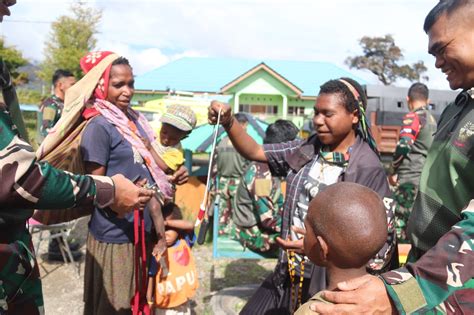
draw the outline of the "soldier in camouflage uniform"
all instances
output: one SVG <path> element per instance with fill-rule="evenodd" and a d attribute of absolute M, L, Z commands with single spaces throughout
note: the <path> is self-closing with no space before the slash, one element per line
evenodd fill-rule
<path fill-rule="evenodd" d="M 474 19 L 474 0 L 446 0 L 440 2 L 433 8 L 425 19 L 424 28 L 429 37 L 429 51 L 436 59 L 435 65 L 446 73 L 451 89 L 463 89 L 454 102 L 445 109 L 439 120 L 438 127 L 422 171 L 419 188 L 408 224 L 408 231 L 412 244 L 412 250 L 408 256 L 409 263 L 403 268 L 383 274 L 381 278 L 366 276 L 339 285 L 340 290 L 353 292 L 326 292 L 324 296 L 326 300 L 342 304 L 334 305 L 313 304 L 315 311 L 321 314 L 386 313 L 397 311 L 402 314 L 474 314 L 474 57 L 472 53 L 474 49 Z"/>
<path fill-rule="evenodd" d="M 409 243 L 406 233 L 406 227 L 411 210 L 417 191 L 422 169 L 426 159 L 427 153 L 433 141 L 433 134 L 436 129 L 436 122 L 433 116 L 428 110 L 429 98 L 429 91 L 426 85 L 422 83 L 415 83 L 408 89 L 407 101 L 410 112 L 404 116 L 402 130 L 401 128 L 399 139 L 390 169 L 391 176 L 389 176 L 390 183 L 395 186 L 395 189 L 393 198 L 396 202 L 395 215 L 395 220 L 398 243 Z"/>
<path fill-rule="evenodd" d="M 5 103 L 0 103 L 0 181 L 2 185 L 0 192 L 0 314 L 43 314 L 44 310 L 41 283 L 30 234 L 26 228 L 26 221 L 33 215 L 33 209 L 46 209 L 82 206 L 110 207 L 121 215 L 132 210 L 133 207 L 139 207 L 143 209 L 153 192 L 143 188 L 139 188 L 121 175 L 112 177 L 75 175 L 58 170 L 43 162 L 37 162 L 32 148 L 19 133 L 10 113 L 19 109 L 12 83 L 4 62 L 0 58 L 0 87 Z M 4 14 L 9 14 L 8 7 L 16 2 L 11 0 L 0 0 L 0 22 Z"/>
<path fill-rule="evenodd" d="M 268 164 L 264 163 L 252 162 L 242 176 L 236 193 L 232 216 L 236 229 L 234 237 L 240 241 L 243 246 L 255 251 L 264 253 L 267 252 L 274 253 L 278 247 L 275 240 L 280 234 L 281 230 L 281 217 L 284 199 L 281 189 L 281 181 L 279 177 L 273 177 L 269 169 Z M 294 140 L 298 134 L 298 129 L 292 122 L 284 120 L 278 120 L 267 127 L 264 143 L 281 143 Z"/>
<path fill-rule="evenodd" d="M 66 70 L 59 69 L 54 72 L 52 79 L 53 89 L 54 94 L 44 100 L 40 106 L 38 116 L 38 124 L 37 141 L 39 145 L 47 135 L 50 129 L 52 129 L 61 116 L 64 105 L 65 92 L 70 87 L 75 84 L 76 80 L 73 74 Z"/>
<path fill-rule="evenodd" d="M 242 175 L 248 163 L 234 148 L 229 138 L 225 136 L 219 143 L 216 148 L 216 170 L 218 178 L 218 183 L 217 192 L 220 196 L 219 203 L 219 217 L 215 218 L 219 220 L 219 227 L 218 231 L 219 235 L 224 235 L 235 234 L 235 227 L 232 221 L 232 206 L 234 202 L 233 200 Z M 236 114 L 237 121 L 246 128 L 248 121 L 244 114 Z"/>

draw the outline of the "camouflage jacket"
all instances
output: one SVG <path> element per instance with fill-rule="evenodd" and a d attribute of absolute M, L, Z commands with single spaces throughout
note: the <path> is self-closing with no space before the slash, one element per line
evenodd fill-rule
<path fill-rule="evenodd" d="M 0 194 L 0 230 L 12 225 L 24 226 L 25 221 L 32 215 L 33 209 L 40 209 L 71 208 L 77 206 L 94 204 L 99 207 L 105 207 L 111 204 L 114 198 L 114 188 L 112 180 L 108 177 L 75 175 L 56 169 L 46 163 L 36 161 L 34 152 L 31 146 L 18 135 L 17 129 L 10 116 L 8 109 L 12 104 L 4 105 L 3 103 L 0 107 L 0 181 L 1 185 Z"/>
<path fill-rule="evenodd" d="M 442 237 L 435 246 L 427 252 L 415 263 L 409 263 L 403 268 L 385 273 L 381 276 L 385 283 L 387 290 L 397 309 L 400 314 L 474 314 L 474 201 L 471 201 L 468 208 L 461 213 L 463 219 L 453 226 L 451 230 Z"/>
<path fill-rule="evenodd" d="M 243 174 L 234 199 L 235 203 L 233 217 L 235 223 L 242 227 L 249 227 L 257 225 L 262 229 L 269 232 L 281 232 L 281 214 L 284 202 L 283 195 L 281 191 L 281 180 L 277 177 L 272 177 L 269 169 L 267 163 L 261 163 L 253 162 Z"/>
<path fill-rule="evenodd" d="M 445 301 L 441 308 L 445 307 L 448 313 L 468 307 L 474 308 L 473 280 L 474 272 L 474 205 L 472 201 L 474 197 L 474 102 L 472 91 L 464 91 L 456 98 L 456 102 L 446 108 L 439 120 L 438 129 L 426 160 L 421 176 L 419 189 L 408 224 L 408 230 L 412 245 L 409 261 L 420 260 L 409 264 L 404 268 L 383 275 L 389 293 L 400 313 L 416 311 L 423 314 L 424 309 L 433 308 Z M 463 309 L 464 313 L 474 313 L 473 309 L 469 310 Z M 472 291 L 467 294 L 463 291 L 468 288 Z"/>
<path fill-rule="evenodd" d="M 391 173 L 397 173 L 400 184 L 408 182 L 418 185 L 419 180 L 426 157 L 433 140 L 433 134 L 436 130 L 436 120 L 426 107 L 422 107 L 406 114 L 403 119 L 403 123 L 396 149 L 391 166 Z"/>

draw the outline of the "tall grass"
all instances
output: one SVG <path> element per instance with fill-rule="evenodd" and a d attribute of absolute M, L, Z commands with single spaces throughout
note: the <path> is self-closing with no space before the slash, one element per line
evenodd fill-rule
<path fill-rule="evenodd" d="M 28 134 L 28 137 L 30 141 L 30 143 L 33 147 L 36 150 L 38 146 L 36 139 L 37 131 L 37 113 L 35 112 L 27 111 L 23 111 L 22 114 Z"/>

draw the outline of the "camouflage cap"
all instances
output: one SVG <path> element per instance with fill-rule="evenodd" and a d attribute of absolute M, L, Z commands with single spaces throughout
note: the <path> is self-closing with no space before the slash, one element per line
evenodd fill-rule
<path fill-rule="evenodd" d="M 166 112 L 162 115 L 161 119 L 160 119 L 162 123 L 166 123 L 184 131 L 191 131 L 196 125 L 196 116 L 193 110 L 188 106 L 180 105 L 176 104 L 172 104 L 167 107 Z"/>

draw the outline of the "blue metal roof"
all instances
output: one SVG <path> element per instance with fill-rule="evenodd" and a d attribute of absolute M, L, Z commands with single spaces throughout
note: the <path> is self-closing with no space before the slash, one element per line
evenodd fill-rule
<path fill-rule="evenodd" d="M 308 96 L 312 96 L 317 95 L 320 85 L 329 80 L 341 77 L 350 77 L 365 85 L 366 81 L 335 65 L 327 62 L 297 61 L 269 60 L 256 60 L 225 58 L 212 58 L 186 57 L 169 63 L 163 66 L 142 75 L 137 76 L 135 82 L 135 88 L 139 90 L 154 90 L 163 91 L 168 89 L 201 92 L 219 92 L 223 86 L 233 81 L 254 67 L 263 62 L 303 91 L 303 95 Z"/>

